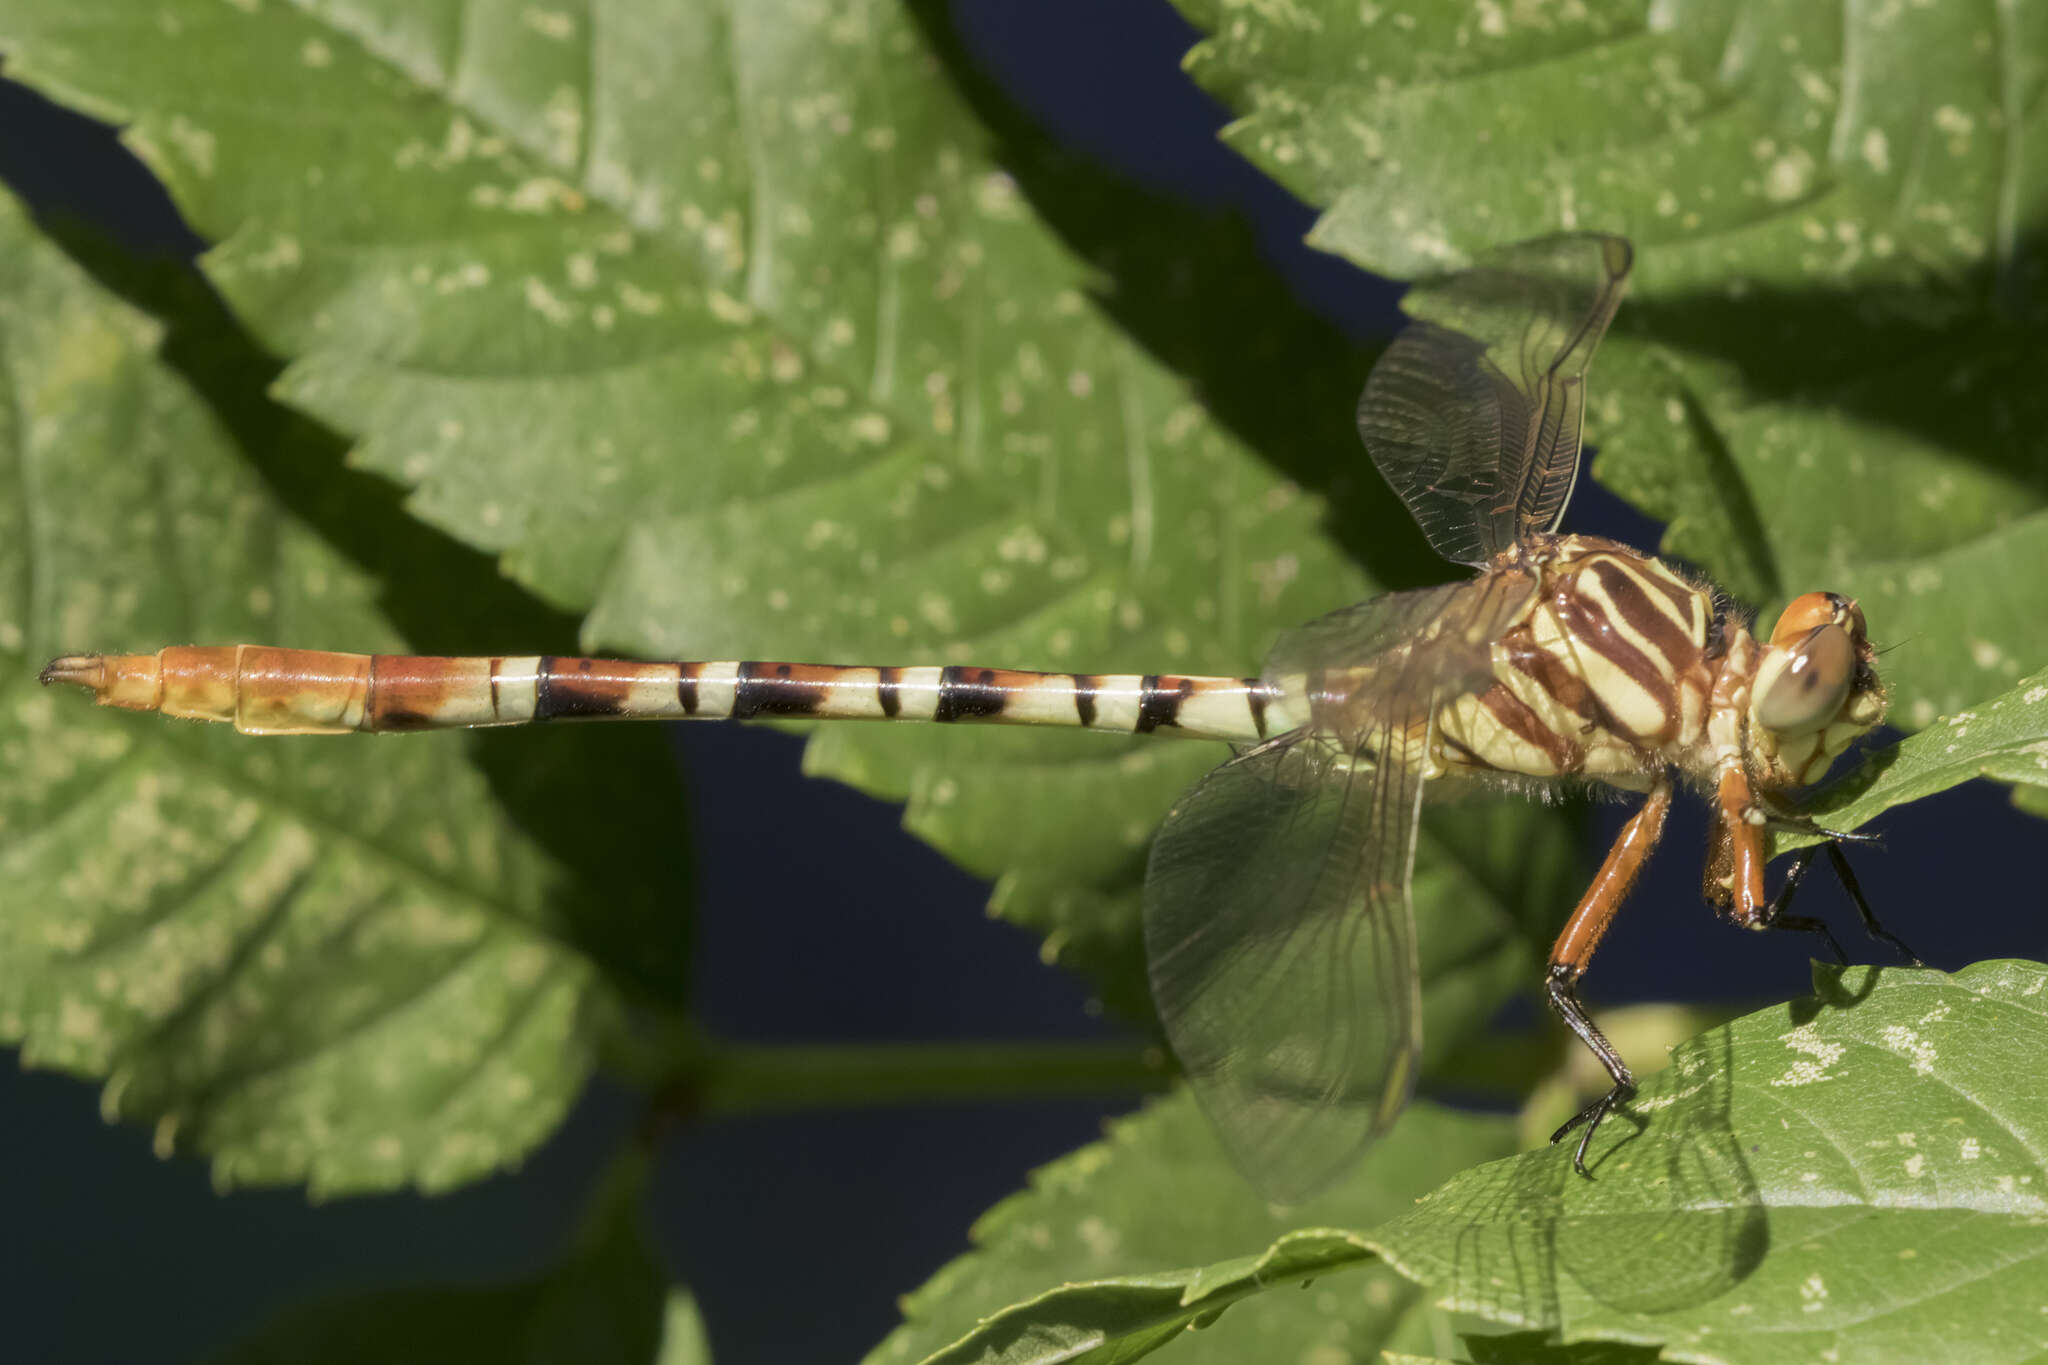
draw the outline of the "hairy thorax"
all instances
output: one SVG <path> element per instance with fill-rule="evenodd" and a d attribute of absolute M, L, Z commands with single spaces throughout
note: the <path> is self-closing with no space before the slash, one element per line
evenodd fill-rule
<path fill-rule="evenodd" d="M 1647 790 L 1668 765 L 1703 779 L 1727 762 L 1740 762 L 1748 681 L 1754 670 L 1755 645 L 1742 623 L 1718 619 L 1712 595 L 1663 562 L 1615 542 L 1587 535 L 1530 539 L 1511 553 L 1515 562 L 1492 567 L 1529 573 L 1538 585 L 1517 619 L 1492 644 L 1492 686 L 1451 699 L 1437 710 L 1435 757 L 1447 773 L 1505 773 L 1538 777 L 1578 776 L 1630 790 Z"/>

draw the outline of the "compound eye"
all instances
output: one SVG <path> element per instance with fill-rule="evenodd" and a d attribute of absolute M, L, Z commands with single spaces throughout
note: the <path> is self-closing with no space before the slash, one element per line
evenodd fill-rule
<path fill-rule="evenodd" d="M 1756 718 L 1766 729 L 1788 736 L 1808 733 L 1825 727 L 1839 713 L 1853 679 L 1856 662 L 1855 649 L 1846 631 L 1838 625 L 1826 624 L 1814 628 L 1790 647 L 1788 664 L 1765 684 L 1756 701 Z"/>
<path fill-rule="evenodd" d="M 1809 592 L 1794 599 L 1787 605 L 1774 627 L 1770 640 L 1772 646 L 1783 648 L 1790 647 L 1817 627 L 1836 621 L 1838 612 L 1848 604 L 1836 594 L 1825 592 Z"/>

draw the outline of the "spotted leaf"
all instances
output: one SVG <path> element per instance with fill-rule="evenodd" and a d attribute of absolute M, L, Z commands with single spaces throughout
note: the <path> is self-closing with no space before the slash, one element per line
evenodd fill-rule
<path fill-rule="evenodd" d="M 2047 10 L 2027 5 L 1745 5 L 1736 0 L 1603 0 L 1570 6 L 1302 3 L 1246 6 L 1197 0 L 1182 7 L 1212 34 L 1188 56 L 1189 70 L 1239 114 L 1226 138 L 1324 212 L 1312 240 L 1381 273 L 1411 276 L 1445 268 L 1484 246 L 1564 229 L 1626 232 L 1640 248 L 1630 299 L 1593 370 L 1587 424 L 1598 478 L 1669 524 L 1663 546 L 1704 566 L 1730 590 L 1765 608 L 1820 587 L 1859 596 L 1879 639 L 1906 645 L 1886 658 L 1898 723 L 1917 728 L 2006 687 L 2048 657 L 2048 406 L 2033 357 L 2048 298 L 2040 245 L 2048 220 Z"/>
<path fill-rule="evenodd" d="M 1888 810 L 1979 777 L 2012 784 L 2016 803 L 2037 807 L 2048 793 L 2048 670 L 2021 681 L 2014 689 L 1943 719 L 1893 747 L 1877 751 L 1810 807 L 1812 816 L 1828 828 L 1854 830 Z M 1783 848 L 1795 848 L 1814 841 L 1801 836 L 1780 841 Z"/>
<path fill-rule="evenodd" d="M 170 0 L 167 8 L 0 0 L 10 73 L 65 101 L 126 123 L 126 135 L 213 248 L 204 266 L 238 315 L 287 366 L 280 396 L 356 439 L 353 460 L 409 488 L 409 510 L 497 558 L 517 582 L 586 617 L 585 645 L 648 655 L 1247 674 L 1276 633 L 1370 590 L 1347 546 L 1377 573 L 1412 576 L 1429 561 L 1392 497 L 1320 496 L 1365 468 L 1347 414 L 1366 363 L 1332 328 L 1304 326 L 1300 306 L 1246 291 L 1268 275 L 1239 236 L 1014 148 L 1001 168 L 953 81 L 972 79 L 928 6 L 796 4 L 541 6 L 441 0 L 401 7 Z M 1129 925 L 1060 935 L 1071 906 L 1132 903 L 1149 836 L 1175 795 L 1226 755 L 1217 746 L 1128 743 L 1091 736 L 840 727 L 817 737 L 807 767 L 907 803 L 910 828 L 997 883 L 996 905 L 1096 975 L 1117 1003 L 1143 1009 Z M 1105 213 L 1116 218 L 1123 259 L 1082 261 L 1070 247 Z M 1203 405 L 1154 349 L 1192 365 L 1228 358 L 1243 374 L 1204 376 Z M 1518 849 L 1570 840 L 1551 813 L 1525 809 Z M 1055 234 L 1036 204 L 1062 207 Z M 1284 402 L 1265 376 L 1290 375 Z"/>
<path fill-rule="evenodd" d="M 682 996 L 684 867 L 669 851 L 640 862 L 633 889 L 589 872 L 630 824 L 606 830 L 592 767 L 556 743 L 529 750 L 514 772 L 495 751 L 450 734 L 403 745 L 303 740 L 253 746 L 229 730 L 108 712 L 34 686 L 40 660 L 78 645 L 151 648 L 156 640 L 271 638 L 376 650 L 402 643 L 374 603 L 380 588 L 245 462 L 216 411 L 156 356 L 157 326 L 96 288 L 7 202 L 0 202 L 0 361 L 8 370 L 0 435 L 0 583 L 0 939 L 0 1030 L 32 1064 L 106 1078 L 105 1113 L 154 1125 L 159 1148 L 208 1155 L 221 1184 L 303 1180 L 317 1193 L 459 1183 L 513 1162 L 554 1128 L 590 1069 L 594 1028 L 621 993 L 674 1004 Z M 318 515 L 372 537 L 451 595 L 424 594 L 450 616 L 475 607 L 460 551 L 414 553 L 425 536 L 359 475 L 327 480 Z M 610 750 L 658 819 L 681 818 L 657 740 Z M 315 453 L 286 439 L 282 460 Z"/>
<path fill-rule="evenodd" d="M 1571 1172 L 1568 1149 L 1556 1146 L 1467 1170 L 1364 1240 L 1442 1303 L 1574 1341 L 1591 1338 L 1660 1345 L 1668 1357 L 1729 1365 L 1834 1358 L 1882 1361 L 2027 1359 L 2048 1349 L 2040 1286 L 2048 1252 L 2048 1096 L 2033 1061 L 2048 1042 L 2048 969 L 2035 962 L 1985 962 L 1958 972 L 1816 968 L 1818 997 L 1767 1008 L 1683 1045 L 1622 1116 L 1608 1119 L 1593 1139 L 1588 1180 Z"/>

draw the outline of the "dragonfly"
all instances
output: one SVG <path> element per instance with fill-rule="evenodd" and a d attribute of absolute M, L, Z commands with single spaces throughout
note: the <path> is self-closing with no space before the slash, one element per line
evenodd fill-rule
<path fill-rule="evenodd" d="M 409 731 L 593 719 L 853 719 L 1042 725 L 1227 741 L 1235 751 L 1173 806 L 1152 843 L 1142 904 L 1148 967 L 1156 1012 L 1189 1084 L 1236 1165 L 1274 1202 L 1295 1203 L 1333 1183 L 1392 1124 L 1414 1091 L 1420 1068 L 1424 1004 L 1410 883 L 1424 792 L 1593 784 L 1641 796 L 1555 942 L 1542 981 L 1549 1006 L 1604 1067 L 1613 1085 L 1554 1134 L 1582 1133 L 1571 1160 L 1581 1175 L 1593 1131 L 1634 1093 L 1634 1075 L 1583 1006 L 1577 984 L 1661 834 L 1678 781 L 1707 793 L 1712 817 L 1705 897 L 1743 928 L 1828 930 L 1788 911 L 1810 849 L 1772 901 L 1763 892 L 1772 830 L 1820 833 L 1869 930 L 1884 938 L 1834 841 L 1790 804 L 1886 712 L 1863 612 L 1851 598 L 1821 590 L 1792 598 L 1766 637 L 1721 592 L 1677 566 L 1607 538 L 1558 533 L 1580 463 L 1587 368 L 1625 293 L 1634 253 L 1622 237 L 1576 233 L 1505 247 L 1409 294 L 1412 320 L 1373 367 L 1356 414 L 1367 453 L 1443 559 L 1473 571 L 1461 581 L 1374 597 L 1283 634 L 1257 677 L 1060 673 L 966 666 L 849 666 L 760 661 L 635 661 L 555 656 L 429 657 L 229 645 L 172 647 L 143 655 L 71 654 L 50 662 L 42 682 L 82 685 L 103 705 L 231 724 L 251 736 Z"/>

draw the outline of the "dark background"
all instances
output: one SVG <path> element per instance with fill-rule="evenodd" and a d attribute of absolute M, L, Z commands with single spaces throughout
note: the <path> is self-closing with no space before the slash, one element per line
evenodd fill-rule
<path fill-rule="evenodd" d="M 0 1271 L 9 1355 L 29 1362 L 194 1361 L 285 1304 L 346 1289 L 532 1274 L 559 1248 L 589 1184 L 631 1121 L 630 1099 L 599 1083 L 560 1133 L 520 1171 L 436 1200 L 400 1195 L 311 1207 L 297 1190 L 213 1194 L 201 1161 L 153 1159 L 146 1132 L 101 1124 L 93 1085 L 51 1074 L 0 1071 Z M 897 829 L 898 810 L 799 773 L 800 743 L 776 732 L 679 726 L 677 744 L 695 794 L 701 1009 L 710 1027 L 733 1038 L 786 1041 L 1100 1037 L 1077 983 L 1039 964 L 1036 941 L 983 915 L 987 888 Z M 1039 1164 L 1093 1137 L 1119 1102 L 934 1107 L 749 1119 L 687 1129 L 664 1146 L 651 1213 L 671 1267 L 700 1297 L 719 1363 L 856 1359 L 896 1322 L 895 1299 L 965 1248 L 967 1225 Z M 1179 57 L 1196 37 L 1163 2 L 955 0 L 959 34 L 989 76 L 1059 142 L 1146 188 L 1244 215 L 1272 269 L 1302 301 L 1360 341 L 1394 327 L 1394 290 L 1300 244 L 1312 215 L 1214 140 L 1225 114 L 1180 75 Z M 1883 821 L 1890 849 L 1860 855 L 1864 882 L 1890 925 L 1940 967 L 2001 955 L 2044 956 L 2042 895 L 2033 857 L 2044 827 L 2014 812 L 1999 790 L 1975 783 Z M 1694 802 L 1601 954 L 1588 991 L 1598 1001 L 1783 998 L 1806 988 L 1808 944 L 1795 936 L 1757 940 L 1714 920 L 1697 898 L 1701 815 Z M 192 254 L 200 245 L 111 132 L 0 84 L 0 179 L 39 210 L 81 215 L 135 248 Z M 1566 527 L 1653 546 L 1657 528 L 1584 479 Z M 1831 916 L 1855 958 L 1876 960 L 1831 881 L 1817 875 L 1802 907 Z M 1594 834 L 1610 836 L 1625 810 L 1602 807 Z M 801 861 L 777 829 L 810 830 Z M 776 809 L 765 827 L 745 813 Z"/>

